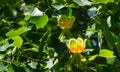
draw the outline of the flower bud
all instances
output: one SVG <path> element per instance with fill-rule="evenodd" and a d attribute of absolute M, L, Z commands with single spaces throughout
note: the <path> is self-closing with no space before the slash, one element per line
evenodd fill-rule
<path fill-rule="evenodd" d="M 68 17 L 65 15 L 60 15 L 58 18 L 58 26 L 62 29 L 68 29 L 72 28 L 73 24 L 75 20 L 75 17 L 74 16 Z"/>

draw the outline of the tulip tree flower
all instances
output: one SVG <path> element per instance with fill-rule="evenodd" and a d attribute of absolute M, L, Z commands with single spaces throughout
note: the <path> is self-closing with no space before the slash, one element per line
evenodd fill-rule
<path fill-rule="evenodd" d="M 84 69 L 84 66 L 82 65 L 86 64 L 86 58 L 83 56 L 82 56 L 81 52 L 83 52 L 85 48 L 86 44 L 86 38 L 84 41 L 82 38 L 78 37 L 77 39 L 73 38 L 70 38 L 70 39 L 66 41 L 66 45 L 70 51 L 71 52 L 73 53 L 71 59 L 70 60 L 70 64 L 74 64 L 75 66 L 79 68 Z"/>
<path fill-rule="evenodd" d="M 58 18 L 58 26 L 62 29 L 68 29 L 72 28 L 73 24 L 75 20 L 75 17 L 73 16 L 68 17 L 65 15 L 59 15 Z"/>
<path fill-rule="evenodd" d="M 84 51 L 86 44 L 86 38 L 84 41 L 82 38 L 78 37 L 77 39 L 73 38 L 72 38 L 67 41 L 66 40 L 66 44 L 68 48 L 70 51 L 70 52 L 75 53 L 80 53 Z"/>

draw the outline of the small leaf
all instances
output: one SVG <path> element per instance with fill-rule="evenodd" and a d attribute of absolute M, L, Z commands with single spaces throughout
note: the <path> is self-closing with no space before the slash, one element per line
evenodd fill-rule
<path fill-rule="evenodd" d="M 14 40 L 12 44 L 14 46 L 20 48 L 23 42 L 23 40 L 20 36 L 16 36 L 12 38 Z"/>
<path fill-rule="evenodd" d="M 0 63 L 0 72 L 8 72 L 7 68 L 5 66 L 1 61 Z"/>
<path fill-rule="evenodd" d="M 92 61 L 98 56 L 98 55 L 94 55 L 92 56 L 87 60 Z"/>
<path fill-rule="evenodd" d="M 4 54 L 0 54 L 0 60 L 1 60 L 6 56 Z"/>
<path fill-rule="evenodd" d="M 113 51 L 105 49 L 101 49 L 99 55 L 99 56 L 107 58 L 114 58 L 116 56 L 113 55 Z"/>
<path fill-rule="evenodd" d="M 33 61 L 30 63 L 27 64 L 31 67 L 31 68 L 36 69 L 38 63 Z"/>
<path fill-rule="evenodd" d="M 48 21 L 48 17 L 45 13 L 43 16 L 32 17 L 31 19 L 31 23 L 35 24 L 37 29 L 43 28 L 47 23 Z"/>
<path fill-rule="evenodd" d="M 39 48 L 28 48 L 30 49 L 26 49 L 23 51 L 28 51 L 39 52 L 38 49 Z"/>
<path fill-rule="evenodd" d="M 101 4 L 99 3 L 106 4 L 112 2 L 114 2 L 114 0 L 92 0 L 94 4 Z"/>
<path fill-rule="evenodd" d="M 34 9 L 34 6 L 28 6 L 25 10 L 24 15 L 33 16 L 42 16 L 43 14 L 42 10 L 41 12 L 36 6 Z"/>
<path fill-rule="evenodd" d="M 58 10 L 62 9 L 64 6 L 63 4 L 54 4 L 51 6 Z"/>
<path fill-rule="evenodd" d="M 73 0 L 74 2 L 80 6 L 86 6 L 87 5 L 89 6 L 93 3 L 87 0 Z"/>
<path fill-rule="evenodd" d="M 9 43 L 10 42 L 6 42 L 4 45 L 0 46 L 0 51 L 4 51 L 11 46 Z"/>
<path fill-rule="evenodd" d="M 27 22 L 23 20 L 23 21 L 18 22 L 19 25 L 23 26 L 27 25 Z"/>
<path fill-rule="evenodd" d="M 110 15 L 107 19 L 107 23 L 109 28 L 111 27 L 111 17 Z"/>
<path fill-rule="evenodd" d="M 12 37 L 20 35 L 32 29 L 29 27 L 21 27 L 16 30 L 12 30 L 6 33 L 7 38 L 8 37 Z"/>

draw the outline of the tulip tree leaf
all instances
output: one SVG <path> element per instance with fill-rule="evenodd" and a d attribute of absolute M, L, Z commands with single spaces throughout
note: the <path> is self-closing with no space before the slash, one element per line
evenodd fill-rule
<path fill-rule="evenodd" d="M 31 68 L 36 69 L 38 64 L 37 62 L 31 61 L 33 62 L 27 64 L 31 67 Z"/>
<path fill-rule="evenodd" d="M 107 19 L 107 23 L 109 28 L 110 28 L 112 24 L 111 23 L 111 17 L 110 15 Z"/>
<path fill-rule="evenodd" d="M 4 45 L 0 46 L 0 51 L 4 51 L 11 46 L 9 43 L 10 42 L 6 42 Z"/>
<path fill-rule="evenodd" d="M 7 38 L 8 37 L 12 37 L 20 35 L 32 29 L 28 27 L 21 27 L 16 30 L 12 30 L 6 33 Z"/>
<path fill-rule="evenodd" d="M 64 6 L 63 4 L 54 4 L 51 6 L 58 10 L 62 9 Z"/>
<path fill-rule="evenodd" d="M 28 6 L 25 10 L 24 15 L 33 16 L 42 16 L 43 14 L 42 10 L 41 12 L 37 7 L 32 6 Z"/>
<path fill-rule="evenodd" d="M 43 16 L 39 16 L 33 17 L 31 19 L 31 23 L 35 24 L 36 28 L 38 29 L 42 28 L 47 24 L 48 20 L 48 17 L 45 13 Z"/>
<path fill-rule="evenodd" d="M 14 40 L 12 44 L 14 46 L 20 48 L 23 42 L 23 40 L 20 36 L 16 36 L 12 38 Z"/>
<path fill-rule="evenodd" d="M 106 4 L 112 2 L 114 2 L 114 0 L 92 0 L 94 4 L 101 4 L 99 3 Z"/>
<path fill-rule="evenodd" d="M 112 32 L 107 29 L 104 29 L 103 33 L 107 42 L 107 45 L 110 47 L 108 48 L 112 50 L 115 42 L 114 38 L 112 34 Z"/>
<path fill-rule="evenodd" d="M 1 61 L 0 63 L 0 72 L 8 72 L 7 68 L 5 66 Z"/>
<path fill-rule="evenodd" d="M 87 60 L 92 61 L 97 57 L 97 56 L 98 55 L 94 55 L 92 56 Z"/>
<path fill-rule="evenodd" d="M 73 0 L 74 2 L 80 6 L 86 6 L 87 5 L 89 6 L 93 3 L 87 0 Z"/>
<path fill-rule="evenodd" d="M 99 53 L 99 56 L 107 58 L 114 58 L 116 56 L 113 55 L 113 51 L 105 49 L 101 49 Z"/>

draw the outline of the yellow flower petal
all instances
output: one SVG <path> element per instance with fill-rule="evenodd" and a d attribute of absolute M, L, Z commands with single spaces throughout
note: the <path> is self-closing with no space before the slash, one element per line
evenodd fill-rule
<path fill-rule="evenodd" d="M 67 40 L 66 44 L 69 50 L 73 53 L 80 53 L 84 51 L 86 43 L 86 40 L 82 40 L 84 39 L 78 37 L 77 39 L 73 38 L 71 38 L 68 42 Z"/>

